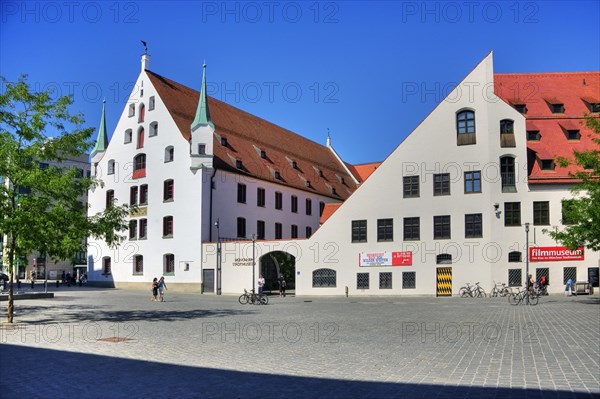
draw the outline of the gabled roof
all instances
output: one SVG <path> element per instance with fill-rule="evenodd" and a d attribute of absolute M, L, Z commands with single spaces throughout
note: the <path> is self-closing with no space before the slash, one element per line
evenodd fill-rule
<path fill-rule="evenodd" d="M 324 206 L 322 214 L 320 218 L 320 224 L 322 224 L 326 222 L 339 208 L 342 204 L 343 203 L 328 203 Z"/>
<path fill-rule="evenodd" d="M 526 129 L 539 131 L 541 137 L 539 141 L 528 141 L 527 145 L 530 156 L 528 168 L 529 172 L 529 183 L 562 183 L 575 181 L 570 175 L 580 170 L 575 164 L 564 168 L 557 166 L 551 171 L 541 169 L 540 161 L 554 159 L 558 156 L 573 159 L 573 151 L 582 151 L 599 148 L 592 140 L 594 133 L 585 126 L 584 114 L 590 113 L 590 103 L 600 103 L 600 72 L 575 72 L 569 73 L 498 74 L 494 75 L 495 94 L 511 105 L 521 104 L 526 106 Z M 580 130 L 581 137 L 577 140 L 568 140 L 568 130 Z M 552 104 L 563 104 L 564 113 L 552 113 Z"/>
<path fill-rule="evenodd" d="M 357 187 L 352 178 L 330 149 L 281 127 L 211 97 L 207 97 L 210 117 L 215 126 L 214 145 L 214 166 L 219 169 L 246 175 L 341 200 L 346 199 Z M 191 132 L 190 127 L 198 106 L 199 92 L 152 72 L 146 71 L 158 94 L 176 123 L 184 139 L 189 141 Z M 226 138 L 227 146 L 221 145 L 221 138 Z M 241 169 L 235 165 L 241 161 Z M 264 159 L 260 156 L 264 150 Z"/>
<path fill-rule="evenodd" d="M 366 181 L 371 174 L 380 166 L 382 162 L 373 162 L 371 163 L 359 164 L 353 165 L 346 163 L 346 165 L 359 181 L 362 182 Z"/>

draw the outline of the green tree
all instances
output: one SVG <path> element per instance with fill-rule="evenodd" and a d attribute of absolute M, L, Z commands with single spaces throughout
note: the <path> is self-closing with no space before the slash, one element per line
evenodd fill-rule
<path fill-rule="evenodd" d="M 95 129 L 82 127 L 84 122 L 81 115 L 70 114 L 69 109 L 73 102 L 69 96 L 53 99 L 50 92 L 33 92 L 26 80 L 26 76 L 21 76 L 16 83 L 8 82 L 4 77 L 0 77 L 4 90 L 0 95 L 0 174 L 3 183 L 0 187 L 0 229 L 6 242 L 3 256 L 10 278 L 8 301 L 8 322 L 12 324 L 14 310 L 13 293 L 16 259 L 35 250 L 53 259 L 69 259 L 76 251 L 85 251 L 85 239 L 90 236 L 103 239 L 111 246 L 117 245 L 123 238 L 119 233 L 126 229 L 125 219 L 129 210 L 126 205 L 108 207 L 104 212 L 88 217 L 86 204 L 82 202 L 88 190 L 102 184 L 98 180 L 81 175 L 81 171 L 63 162 L 69 158 L 85 155 L 91 146 L 91 137 Z"/>
<path fill-rule="evenodd" d="M 571 175 L 580 180 L 571 190 L 576 198 L 563 201 L 563 220 L 568 221 L 568 225 L 561 230 L 557 228 L 553 231 L 543 230 L 558 242 L 572 250 L 582 246 L 594 251 L 600 250 L 600 131 L 600 119 L 586 114 L 586 126 L 592 130 L 596 136 L 591 138 L 597 147 L 589 150 L 580 152 L 574 151 L 574 158 L 570 159 L 561 157 L 556 160 L 557 164 L 563 167 L 573 164 L 578 165 L 581 169 Z"/>

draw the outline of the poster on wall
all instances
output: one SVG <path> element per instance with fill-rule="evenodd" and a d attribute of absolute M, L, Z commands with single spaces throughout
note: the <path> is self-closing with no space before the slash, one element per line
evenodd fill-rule
<path fill-rule="evenodd" d="M 359 267 L 382 266 L 412 266 L 412 251 L 397 252 L 385 251 L 383 252 L 363 252 L 359 253 Z"/>
<path fill-rule="evenodd" d="M 580 247 L 574 250 L 570 250 L 565 247 L 559 246 L 553 247 L 531 247 L 529 250 L 529 260 L 532 262 L 559 261 L 575 261 L 584 260 L 584 248 Z"/>

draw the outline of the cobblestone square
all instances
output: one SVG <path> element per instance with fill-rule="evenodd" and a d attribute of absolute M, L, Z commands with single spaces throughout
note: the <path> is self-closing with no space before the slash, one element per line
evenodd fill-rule
<path fill-rule="evenodd" d="M 600 397 L 600 300 L 598 295 L 573 297 L 551 296 L 542 298 L 538 306 L 511 306 L 505 298 L 470 299 L 421 297 L 356 298 L 296 297 L 271 297 L 268 306 L 239 305 L 237 297 L 168 293 L 164 303 L 151 302 L 149 292 L 85 288 L 59 289 L 54 299 L 16 301 L 16 326 L 2 324 L 0 330 L 0 398 L 90 398 L 161 397 L 196 398 L 267 397 L 272 398 L 323 397 L 522 398 Z M 6 319 L 6 302 L 2 302 L 2 320 Z"/>

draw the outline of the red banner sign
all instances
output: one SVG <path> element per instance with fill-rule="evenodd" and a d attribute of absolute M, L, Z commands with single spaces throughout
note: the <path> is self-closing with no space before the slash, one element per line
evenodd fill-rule
<path fill-rule="evenodd" d="M 584 248 L 580 247 L 575 250 L 570 250 L 565 247 L 555 246 L 557 247 L 531 247 L 529 250 L 529 260 L 532 262 L 559 261 L 577 261 L 584 260 Z"/>
<path fill-rule="evenodd" d="M 403 252 L 392 252 L 392 266 L 411 266 L 412 264 L 412 252 L 410 251 L 405 251 Z"/>

